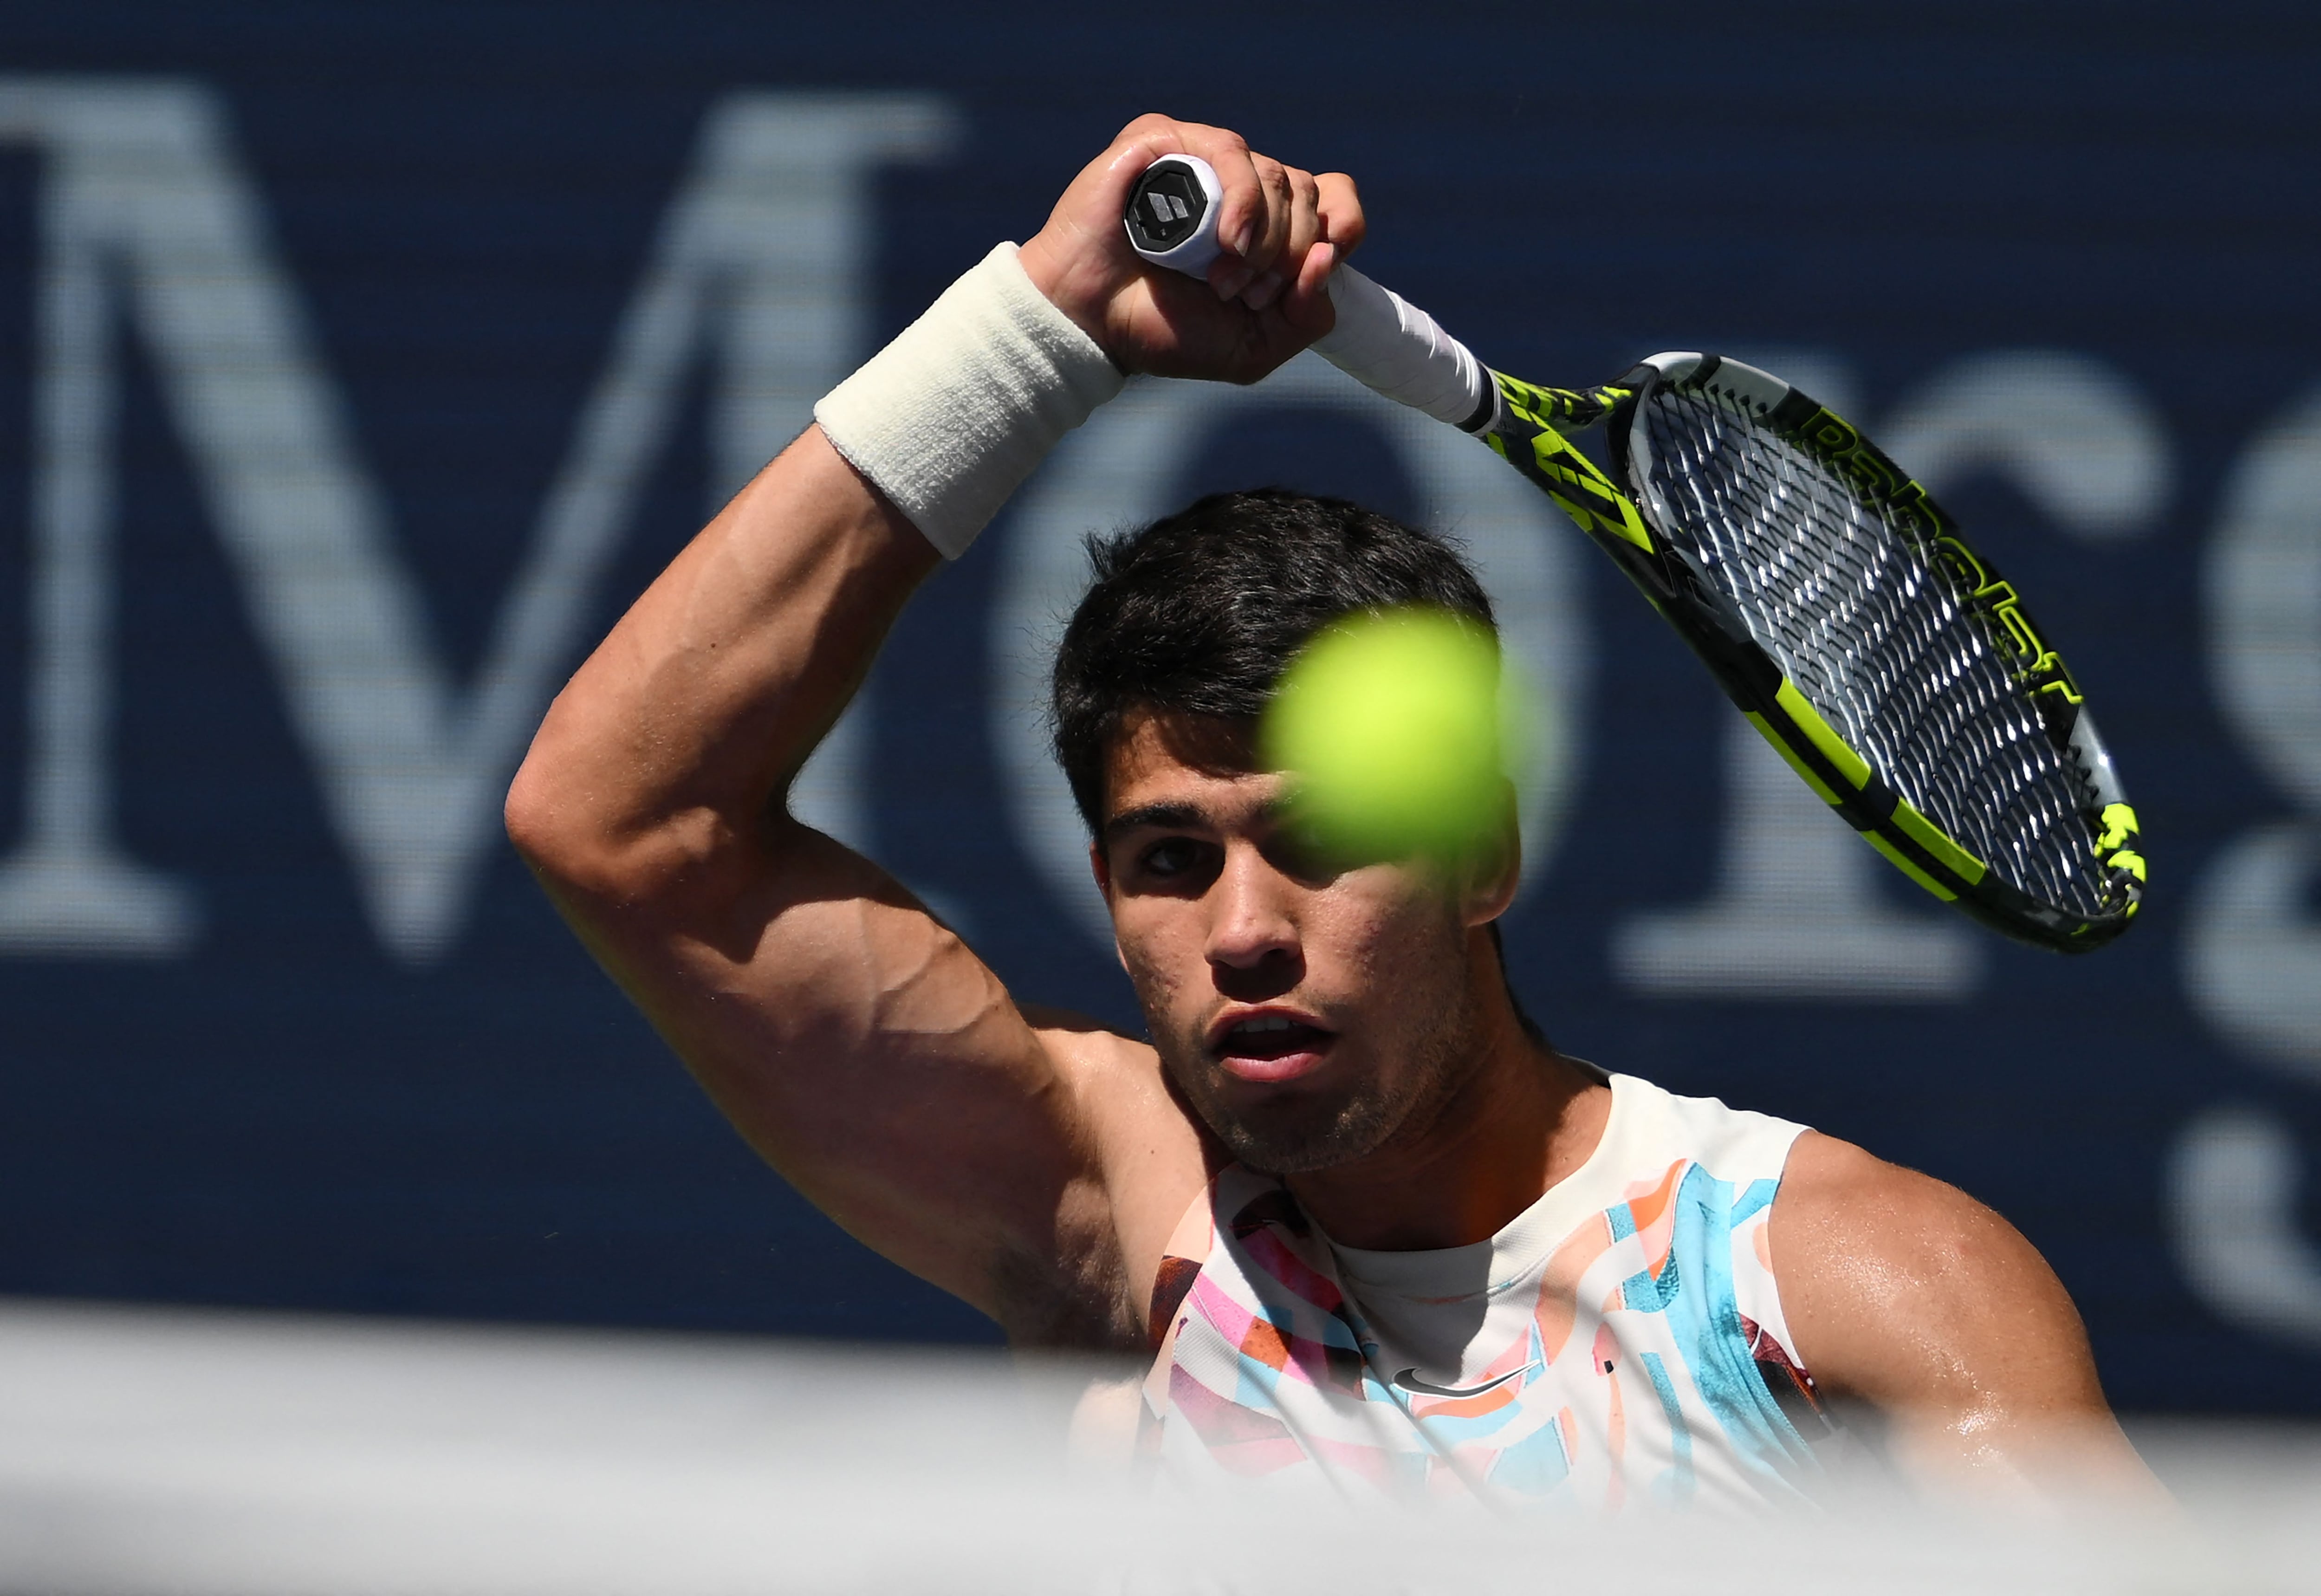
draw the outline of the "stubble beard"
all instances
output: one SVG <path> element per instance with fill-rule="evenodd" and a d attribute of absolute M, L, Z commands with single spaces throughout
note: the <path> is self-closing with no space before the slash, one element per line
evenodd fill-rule
<path fill-rule="evenodd" d="M 1242 1165 L 1262 1173 L 1284 1176 L 1315 1172 L 1366 1158 L 1404 1129 L 1421 1130 L 1433 1123 L 1481 1056 L 1482 1026 L 1463 981 L 1451 1012 L 1423 1026 L 1398 1050 L 1410 1060 L 1410 1068 L 1397 1078 L 1375 1074 L 1356 1085 L 1333 1108 L 1318 1103 L 1308 1117 L 1272 1119 L 1239 1117 L 1214 1089 L 1213 1069 L 1197 1041 L 1155 1039 L 1165 1068 L 1200 1117 Z"/>

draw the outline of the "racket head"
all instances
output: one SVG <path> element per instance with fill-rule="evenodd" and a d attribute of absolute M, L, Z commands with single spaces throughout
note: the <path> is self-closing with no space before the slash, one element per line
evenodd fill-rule
<path fill-rule="evenodd" d="M 1652 357 L 1615 384 L 1607 424 L 1616 471 L 1655 544 L 1643 561 L 1625 550 L 1623 564 L 1656 566 L 1653 600 L 1698 652 L 1740 708 L 1809 785 L 1919 886 L 2013 937 L 2066 952 L 2089 951 L 2124 932 L 2141 904 L 2144 873 L 2134 813 L 2076 681 L 2008 584 L 1925 489 L 1849 423 L 1775 376 L 1726 357 L 1682 351 Z"/>

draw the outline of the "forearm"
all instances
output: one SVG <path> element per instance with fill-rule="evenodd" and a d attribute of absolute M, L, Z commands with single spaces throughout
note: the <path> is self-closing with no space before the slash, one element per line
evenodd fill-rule
<path fill-rule="evenodd" d="M 583 665 L 552 706 L 508 797 L 510 834 L 535 865 L 584 888 L 631 901 L 674 875 L 693 874 L 721 847 L 749 847 L 777 820 L 785 787 L 848 700 L 908 597 L 941 560 L 933 547 L 814 427 L 769 464 L 669 566 Z"/>

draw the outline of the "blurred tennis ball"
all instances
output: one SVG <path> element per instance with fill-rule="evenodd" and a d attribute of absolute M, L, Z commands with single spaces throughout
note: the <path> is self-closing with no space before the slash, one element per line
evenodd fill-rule
<path fill-rule="evenodd" d="M 1497 641 L 1479 623 L 1436 607 L 1405 606 L 1349 616 L 1319 632 L 1288 667 L 1260 725 L 1258 751 L 1265 766 L 1293 777 L 1294 814 L 1317 844 L 1333 856 L 1352 862 L 1424 857 L 1446 863 L 1470 857 L 1497 840 L 1506 815 L 1511 734 L 1520 723 L 1503 710 L 1503 675 Z"/>

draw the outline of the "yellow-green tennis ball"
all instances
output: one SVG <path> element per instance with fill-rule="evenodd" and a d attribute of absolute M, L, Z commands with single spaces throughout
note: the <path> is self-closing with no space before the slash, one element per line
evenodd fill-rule
<path fill-rule="evenodd" d="M 1355 862 L 1423 857 L 1446 862 L 1471 856 L 1497 839 L 1506 814 L 1506 770 L 1499 650 L 1488 628 L 1436 607 L 1410 606 L 1358 615 L 1327 626 L 1311 641 L 1287 670 L 1260 725 L 1259 753 L 1266 767 L 1291 776 L 1295 814 L 1315 841 L 1333 856 Z"/>

